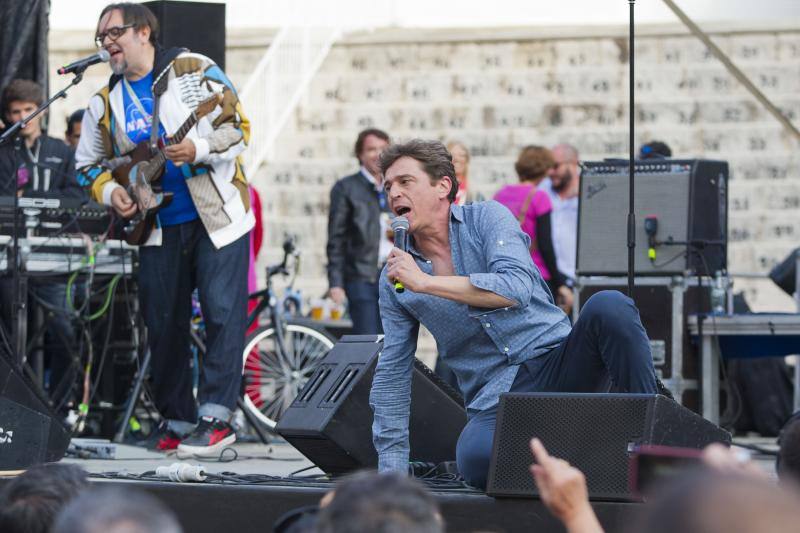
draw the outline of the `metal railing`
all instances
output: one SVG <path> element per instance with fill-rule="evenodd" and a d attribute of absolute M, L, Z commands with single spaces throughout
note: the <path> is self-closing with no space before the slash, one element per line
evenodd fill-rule
<path fill-rule="evenodd" d="M 240 93 L 240 97 L 251 124 L 249 148 L 244 153 L 246 175 L 253 176 L 265 159 L 273 157 L 276 139 L 298 104 L 305 91 L 333 45 L 341 34 L 341 27 L 306 27 L 284 26 L 277 34 Z"/>

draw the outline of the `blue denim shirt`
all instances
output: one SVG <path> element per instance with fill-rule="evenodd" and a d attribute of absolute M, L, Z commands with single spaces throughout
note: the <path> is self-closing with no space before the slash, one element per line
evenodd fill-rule
<path fill-rule="evenodd" d="M 529 250 L 530 241 L 508 209 L 495 201 L 450 207 L 449 236 L 453 266 L 457 276 L 468 276 L 472 285 L 498 294 L 515 303 L 511 306 L 493 310 L 473 307 L 435 296 L 408 291 L 397 294 L 383 271 L 380 280 L 380 311 L 385 334 L 383 350 L 379 358 L 370 395 L 370 403 L 374 412 L 373 439 L 379 458 L 379 470 L 406 470 L 409 458 L 408 425 L 413 362 L 420 322 L 430 331 L 436 340 L 438 353 L 454 372 L 465 399 L 468 416 L 495 406 L 500 395 L 510 389 L 521 363 L 546 353 L 558 345 L 569 333 L 571 328 L 567 316 L 554 304 L 552 295 L 531 258 Z M 409 250 L 422 271 L 432 275 L 432 265 L 414 249 L 412 240 Z"/>

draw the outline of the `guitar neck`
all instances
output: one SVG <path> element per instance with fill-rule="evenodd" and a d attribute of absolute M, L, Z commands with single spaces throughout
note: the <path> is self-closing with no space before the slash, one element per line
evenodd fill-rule
<path fill-rule="evenodd" d="M 198 122 L 198 118 L 195 112 L 192 112 L 190 116 L 186 120 L 171 138 L 168 142 L 166 146 L 172 146 L 172 145 L 180 143 L 185 137 L 191 129 Z"/>
<path fill-rule="evenodd" d="M 191 114 L 176 132 L 167 142 L 165 146 L 172 146 L 180 143 L 185 137 L 191 129 L 197 123 L 198 118 L 195 112 L 192 112 Z M 152 158 L 153 163 L 160 166 L 166 162 L 166 158 L 163 148 Z"/>

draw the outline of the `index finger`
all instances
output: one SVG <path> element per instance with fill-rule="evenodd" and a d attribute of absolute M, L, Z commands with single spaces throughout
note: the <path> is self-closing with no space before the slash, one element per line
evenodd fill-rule
<path fill-rule="evenodd" d="M 538 438 L 533 438 L 530 442 L 531 451 L 535 459 L 538 463 L 543 465 L 549 462 L 551 458 L 549 454 L 541 442 Z"/>

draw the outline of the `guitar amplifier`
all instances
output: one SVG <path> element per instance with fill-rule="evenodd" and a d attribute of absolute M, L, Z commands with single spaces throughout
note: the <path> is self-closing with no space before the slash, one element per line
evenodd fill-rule
<path fill-rule="evenodd" d="M 727 269 L 727 194 L 728 162 L 705 160 L 648 160 L 634 162 L 635 205 L 635 275 L 666 275 L 692 273 L 713 276 L 715 271 Z M 627 161 L 615 161 L 585 163 L 581 177 L 580 188 L 577 255 L 577 272 L 581 275 L 626 275 L 628 265 L 627 230 L 627 214 L 629 210 L 629 169 Z M 648 236 L 645 230 L 646 217 L 656 217 L 656 260 L 648 258 Z"/>

